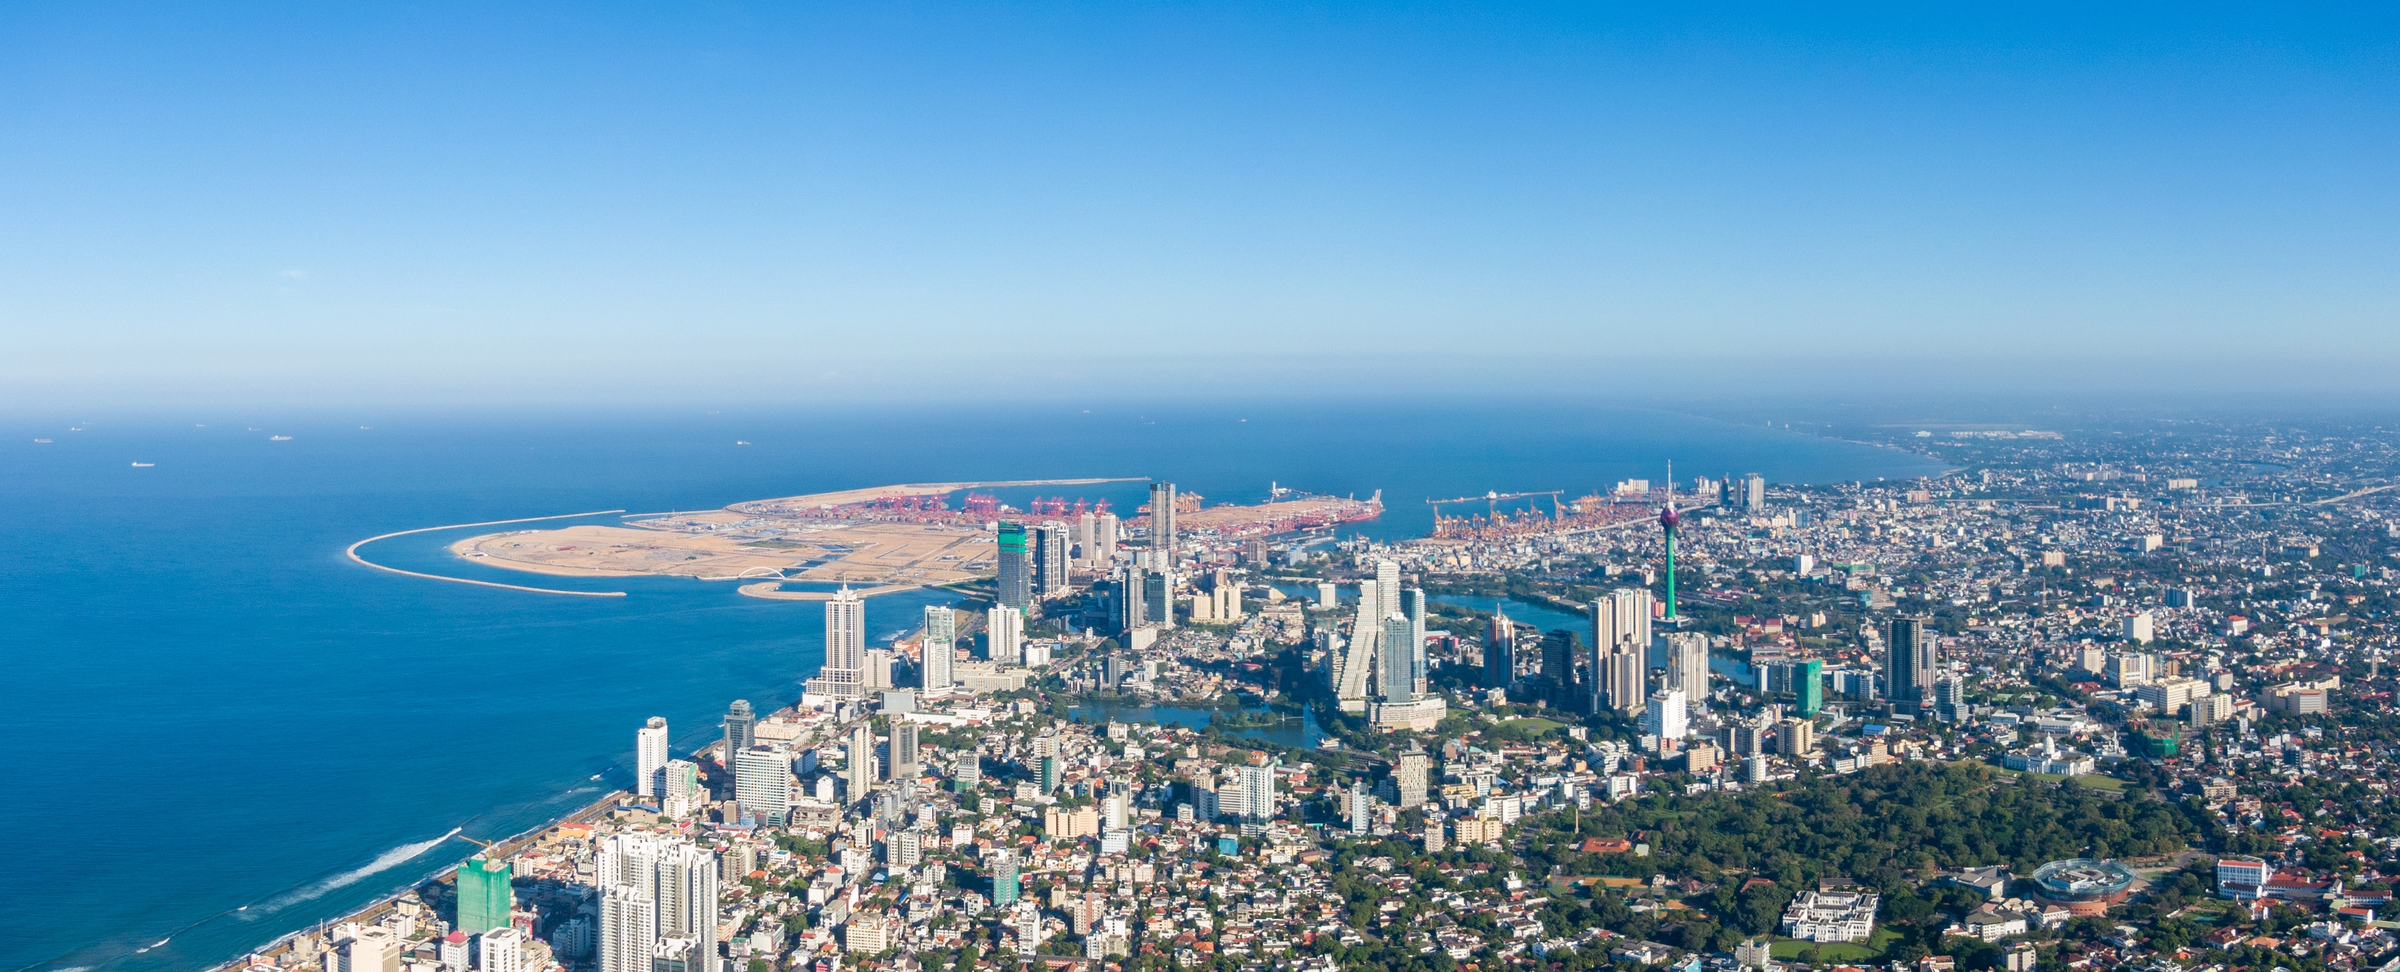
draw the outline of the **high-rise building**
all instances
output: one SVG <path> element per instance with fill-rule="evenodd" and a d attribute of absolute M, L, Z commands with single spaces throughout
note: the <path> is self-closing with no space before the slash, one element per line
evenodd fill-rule
<path fill-rule="evenodd" d="M 1783 755 L 1796 758 L 1811 753 L 1814 748 L 1814 726 L 1812 721 L 1798 719 L 1787 719 L 1777 725 L 1777 751 Z"/>
<path fill-rule="evenodd" d="M 1063 769 L 1060 758 L 1053 753 L 1039 756 L 1037 760 L 1037 786 L 1042 794 L 1054 793 L 1059 787 L 1062 781 Z"/>
<path fill-rule="evenodd" d="M 1594 602 L 1594 635 L 1597 649 L 1613 649 L 1628 644 L 1646 654 L 1652 641 L 1651 625 L 1654 597 L 1647 589 L 1620 588 Z"/>
<path fill-rule="evenodd" d="M 1015 522 L 1002 520 L 997 526 L 997 571 L 996 600 L 1001 605 L 1023 610 L 1031 604 L 1033 597 L 1033 581 L 1025 525 Z"/>
<path fill-rule="evenodd" d="M 1088 511 L 1079 514 L 1074 526 L 1075 560 L 1083 565 L 1090 566 L 1102 563 L 1097 554 L 1097 522 L 1094 514 Z"/>
<path fill-rule="evenodd" d="M 601 888 L 600 972 L 650 972 L 658 943 L 670 939 L 690 940 L 697 955 L 715 955 L 719 899 L 718 864 L 713 854 L 678 838 L 636 832 L 610 835 L 602 839 L 595 881 Z"/>
<path fill-rule="evenodd" d="M 920 775 L 921 766 L 917 724 L 903 720 L 893 724 L 890 747 L 893 779 L 913 779 Z"/>
<path fill-rule="evenodd" d="M 1429 665 L 1425 645 L 1426 623 L 1425 592 L 1420 588 L 1407 588 L 1402 591 L 1400 610 L 1409 622 L 1409 630 L 1407 639 L 1412 695 L 1423 695 L 1428 691 Z"/>
<path fill-rule="evenodd" d="M 1682 691 L 1687 699 L 1702 699 L 1708 696 L 1710 679 L 1708 641 L 1704 633 L 1679 631 L 1660 634 L 1657 639 L 1665 673 L 1664 686 Z"/>
<path fill-rule="evenodd" d="M 1154 482 L 1150 485 L 1150 543 L 1153 554 L 1153 567 L 1170 570 L 1173 566 L 1177 539 L 1176 528 L 1176 489 L 1174 483 Z"/>
<path fill-rule="evenodd" d="M 1064 594 L 1069 590 L 1068 539 L 1066 525 L 1051 520 L 1033 528 L 1031 539 L 1032 568 L 1031 575 L 1032 595 L 1037 598 L 1047 599 Z"/>
<path fill-rule="evenodd" d="M 1805 659 L 1790 664 L 1788 677 L 1795 700 L 1794 712 L 1803 717 L 1814 717 L 1823 707 L 1824 701 L 1823 684 L 1823 662 L 1819 659 Z"/>
<path fill-rule="evenodd" d="M 724 719 L 724 737 L 721 758 L 723 764 L 730 773 L 735 773 L 738 781 L 738 772 L 735 756 L 755 743 L 756 714 L 748 700 L 738 699 L 731 704 Z"/>
<path fill-rule="evenodd" d="M 1175 628 L 1175 617 L 1173 607 L 1174 576 L 1171 570 L 1155 567 L 1142 574 L 1144 613 L 1147 622 L 1164 629 Z"/>
<path fill-rule="evenodd" d="M 1484 640 L 1482 684 L 1488 688 L 1507 688 L 1513 683 L 1515 662 L 1515 624 L 1507 618 L 1503 610 L 1496 610 Z"/>
<path fill-rule="evenodd" d="M 1938 665 L 1938 652 L 1933 639 L 1925 630 L 1925 619 L 1921 617 L 1900 617 L 1891 621 L 1887 627 L 1885 676 L 1889 701 L 1906 708 L 1920 707 L 1929 702 L 1934 673 Z"/>
<path fill-rule="evenodd" d="M 1021 610 L 1005 605 L 996 605 L 987 611 L 987 659 L 999 665 L 1017 665 L 1023 662 L 1023 614 Z"/>
<path fill-rule="evenodd" d="M 671 818 L 681 819 L 697 811 L 706 801 L 707 794 L 700 781 L 698 764 L 689 760 L 673 759 L 668 762 L 663 774 L 661 801 L 663 811 Z"/>
<path fill-rule="evenodd" d="M 1765 483 L 1761 474 L 1751 473 L 1744 478 L 1743 506 L 1746 511 L 1755 512 L 1763 510 L 1765 506 Z"/>
<path fill-rule="evenodd" d="M 1643 729 L 1646 734 L 1657 736 L 1663 741 L 1682 739 L 1689 734 L 1689 716 L 1687 698 L 1680 689 L 1666 688 L 1653 693 L 1643 716 Z"/>
<path fill-rule="evenodd" d="M 1410 630 L 1410 623 L 1404 615 L 1394 613 L 1383 620 L 1382 635 L 1383 649 L 1378 658 L 1377 665 L 1379 673 L 1376 697 L 1385 701 L 1406 701 L 1414 696 L 1413 663 L 1408 654 L 1406 643 Z"/>
<path fill-rule="evenodd" d="M 850 732 L 845 771 L 849 788 L 844 800 L 853 803 L 863 800 L 879 778 L 876 758 L 875 733 L 871 723 L 862 722 Z"/>
<path fill-rule="evenodd" d="M 2154 639 L 2154 615 L 2145 611 L 2128 616 L 2123 623 L 2123 637 L 2126 642 L 2144 646 Z"/>
<path fill-rule="evenodd" d="M 1574 665 L 1579 646 L 1579 639 L 1575 632 L 1564 629 L 1549 631 L 1542 641 L 1542 675 L 1551 704 L 1565 708 L 1576 708 L 1575 690 L 1577 686 Z"/>
<path fill-rule="evenodd" d="M 1645 710 L 1650 694 L 1647 658 L 1647 648 L 1628 642 L 1622 642 L 1602 657 L 1602 696 L 1609 709 L 1622 715 L 1630 716 Z"/>
<path fill-rule="evenodd" d="M 734 758 L 735 798 L 742 811 L 770 820 L 780 820 L 789 812 L 791 793 L 791 759 L 784 751 L 766 746 L 753 746 L 739 751 Z"/>
<path fill-rule="evenodd" d="M 833 598 L 825 602 L 825 661 L 817 679 L 812 680 L 810 691 L 839 701 L 866 697 L 868 678 L 863 599 L 845 585 Z"/>
<path fill-rule="evenodd" d="M 528 950 L 529 939 L 523 931 L 510 927 L 502 927 L 482 933 L 476 943 L 478 955 L 477 972 L 535 972 Z"/>
<path fill-rule="evenodd" d="M 1353 621 L 1350 641 L 1335 670 L 1334 684 L 1338 703 L 1343 711 L 1365 712 L 1367 699 L 1375 685 L 1370 676 L 1382 641 L 1382 619 L 1389 615 L 1374 613 L 1380 601 L 1377 581 L 1361 581 L 1359 602 Z"/>
<path fill-rule="evenodd" d="M 504 860 L 495 860 L 484 854 L 476 854 L 457 869 L 455 876 L 455 916 L 454 929 L 472 935 L 509 926 L 514 904 L 510 865 Z"/>
<path fill-rule="evenodd" d="M 1012 849 L 1002 846 L 989 854 L 992 889 L 991 903 L 994 908 L 1009 908 L 1018 901 L 1020 895 L 1019 866 Z"/>
<path fill-rule="evenodd" d="M 1429 798 L 1429 781 L 1430 759 L 1420 746 L 1412 743 L 1409 749 L 1400 754 L 1394 768 L 1394 784 L 1399 806 L 1403 810 L 1421 807 Z"/>
<path fill-rule="evenodd" d="M 1395 562 L 1384 560 L 1375 562 L 1377 599 L 1375 617 L 1380 619 L 1402 611 L 1402 591 L 1399 566 Z"/>
<path fill-rule="evenodd" d="M 955 683 L 953 668 L 956 634 L 955 612 L 949 606 L 929 606 L 924 609 L 924 634 L 921 640 L 919 668 L 921 693 L 928 698 L 948 695 Z"/>
<path fill-rule="evenodd" d="M 1363 779 L 1354 780 L 1346 792 L 1346 815 L 1351 833 L 1355 835 L 1365 835 L 1372 830 L 1374 801 L 1372 792 Z"/>
<path fill-rule="evenodd" d="M 1114 513 L 1102 512 L 1096 518 L 1096 541 L 1099 550 L 1100 564 L 1112 563 L 1118 558 L 1119 530 L 1119 522 Z"/>
<path fill-rule="evenodd" d="M 1245 823 L 1262 823 L 1273 818 L 1277 809 L 1277 798 L 1274 784 L 1276 764 L 1271 762 L 1263 764 L 1246 764 L 1236 767 L 1242 798 Z"/>
<path fill-rule="evenodd" d="M 1144 572 L 1140 566 L 1128 565 L 1115 572 L 1114 589 L 1110 596 L 1116 625 L 1120 633 L 1129 632 L 1143 625 L 1147 619 Z"/>
<path fill-rule="evenodd" d="M 663 775 L 668 756 L 668 725 L 664 717 L 651 717 L 637 733 L 636 770 L 636 792 L 638 796 L 656 798 L 663 793 Z"/>

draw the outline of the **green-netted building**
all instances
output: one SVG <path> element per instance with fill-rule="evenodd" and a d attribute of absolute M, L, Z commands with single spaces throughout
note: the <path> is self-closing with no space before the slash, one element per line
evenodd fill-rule
<path fill-rule="evenodd" d="M 507 862 L 491 860 L 484 855 L 476 855 L 459 867 L 455 875 L 457 898 L 455 930 L 473 935 L 509 926 L 513 903 L 510 866 Z"/>

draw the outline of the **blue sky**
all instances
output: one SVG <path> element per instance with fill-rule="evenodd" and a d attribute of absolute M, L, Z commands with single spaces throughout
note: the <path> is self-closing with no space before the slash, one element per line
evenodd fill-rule
<path fill-rule="evenodd" d="M 2136 7 L 1878 8 L 1220 4 L 12 4 L 0 10 L 0 406 L 231 402 L 662 402 L 1279 390 L 1494 390 L 1573 383 L 1598 391 L 1766 384 L 1800 391 L 1901 372 L 1930 387 L 2093 382 L 2380 383 L 2399 357 L 2400 24 L 2388 8 Z"/>

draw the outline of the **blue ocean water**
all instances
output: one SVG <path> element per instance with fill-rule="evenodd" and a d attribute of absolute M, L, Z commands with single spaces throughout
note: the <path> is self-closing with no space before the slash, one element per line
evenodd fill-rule
<path fill-rule="evenodd" d="M 949 410 L 780 410 L 589 415 L 438 414 L 87 416 L 0 419 L 0 629 L 9 676 L 0 683 L 0 731 L 25 751 L 16 797 L 0 805 L 19 879 L 0 883 L 0 969 L 187 969 L 234 957 L 250 946 L 337 915 L 464 858 L 473 848 L 448 834 L 490 838 L 531 828 L 626 780 L 633 729 L 652 714 L 669 718 L 679 749 L 706 743 L 729 699 L 786 705 L 822 660 L 821 607 L 738 597 L 729 584 L 670 579 L 555 579 L 458 561 L 442 548 L 473 529 L 379 541 L 365 553 L 391 566 L 538 586 L 628 591 L 628 598 L 565 598 L 394 576 L 349 563 L 342 548 L 367 536 L 417 527 L 565 513 L 704 509 L 746 499 L 896 482 L 1125 476 L 1167 478 L 1214 501 L 1262 500 L 1271 483 L 1360 497 L 1382 488 L 1389 513 L 1361 530 L 1379 536 L 1419 535 L 1431 524 L 1424 498 L 1556 488 L 1579 492 L 1631 477 L 1759 471 L 1775 481 L 1816 482 L 1924 475 L 1936 468 L 1909 454 L 1657 412 L 1569 404 L 1390 407 L 1266 403 Z M 939 596 L 915 593 L 870 601 L 871 633 L 889 639 Z M 1105 496 L 1126 514 L 1143 500 L 1140 483 L 1003 491 L 1002 498 Z"/>

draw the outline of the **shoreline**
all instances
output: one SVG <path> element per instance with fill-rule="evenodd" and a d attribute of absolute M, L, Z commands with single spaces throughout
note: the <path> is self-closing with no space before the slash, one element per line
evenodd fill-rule
<path fill-rule="evenodd" d="M 260 945 L 243 951 L 241 955 L 207 967 L 208 972 L 226 972 L 244 967 L 251 956 L 271 955 L 286 949 L 291 941 L 313 930 L 352 922 L 367 923 L 391 908 L 401 899 L 429 885 L 444 882 L 465 859 L 444 865 L 425 877 L 394 890 L 357 909 L 282 933 Z M 600 799 L 562 816 L 551 819 L 492 843 L 492 850 L 504 856 L 516 853 L 538 836 L 565 824 L 581 822 L 615 810 L 626 794 L 624 790 L 611 790 Z"/>
<path fill-rule="evenodd" d="M 386 533 L 357 541 L 346 548 L 345 555 L 354 562 L 376 570 L 412 577 L 510 590 L 571 596 L 600 597 L 626 597 L 626 592 L 594 592 L 561 590 L 532 587 L 482 580 L 435 575 L 377 564 L 367 560 L 359 554 L 360 548 L 374 542 L 395 537 L 444 530 L 595 516 L 625 512 L 621 509 L 585 513 L 556 515 L 425 527 Z"/>

